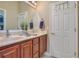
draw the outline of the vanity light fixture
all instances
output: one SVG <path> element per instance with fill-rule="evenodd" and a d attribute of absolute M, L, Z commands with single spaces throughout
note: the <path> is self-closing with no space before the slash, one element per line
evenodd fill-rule
<path fill-rule="evenodd" d="M 27 4 L 34 8 L 38 7 L 37 6 L 37 1 L 25 1 Z"/>

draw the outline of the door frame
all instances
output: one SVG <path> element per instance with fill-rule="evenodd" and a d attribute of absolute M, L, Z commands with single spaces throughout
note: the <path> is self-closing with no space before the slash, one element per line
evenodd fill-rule
<path fill-rule="evenodd" d="M 75 6 L 76 6 L 76 51 L 74 52 L 74 54 L 77 59 L 79 57 L 79 39 L 78 38 L 79 38 L 79 35 L 78 34 L 79 31 L 78 30 L 79 30 L 79 28 L 78 28 L 78 20 L 79 18 L 78 17 L 79 15 L 78 15 L 78 10 L 79 10 L 79 8 L 78 8 L 79 6 L 78 6 L 78 2 L 77 1 L 72 1 L 75 2 Z M 49 20 L 51 20 L 51 16 L 50 13 L 52 13 L 50 12 L 51 10 L 50 9 L 53 9 L 51 7 L 54 3 L 58 3 L 58 2 L 54 2 L 54 3 L 49 4 Z M 50 46 L 49 46 L 49 53 L 50 55 L 52 54 L 50 53 L 52 49 L 51 49 L 51 40 L 49 44 Z M 48 29 L 48 31 L 49 33 L 48 33 L 49 35 L 48 36 L 50 35 L 51 32 L 50 32 L 50 29 Z M 62 3 L 61 1 L 60 3 Z M 50 23 L 49 24 L 50 25 Z M 49 21 L 50 22 L 50 21 Z"/>
<path fill-rule="evenodd" d="M 4 30 L 6 30 L 6 23 L 7 25 L 6 18 L 6 10 L 1 8 L 0 9 L 1 10 L 5 11 L 4 12 Z"/>
<path fill-rule="evenodd" d="M 76 11 L 76 51 L 74 53 L 77 59 L 79 56 L 78 57 L 79 52 L 79 48 L 78 45 L 79 47 L 78 36 L 78 2 L 76 0 L 75 5 L 76 9 L 75 7 Z"/>
<path fill-rule="evenodd" d="M 79 10 L 78 12 L 79 8 L 79 2 L 77 2 L 76 5 L 77 9 L 76 7 L 77 12 L 76 10 L 76 16 L 77 14 L 76 18 L 77 22 L 76 20 L 77 28 L 77 34 L 76 32 L 77 36 L 77 47 L 76 52 L 77 56 L 75 57 L 79 58 Z"/>

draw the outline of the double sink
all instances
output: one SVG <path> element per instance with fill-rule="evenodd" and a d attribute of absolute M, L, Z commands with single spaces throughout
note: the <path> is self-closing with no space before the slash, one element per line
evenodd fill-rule
<path fill-rule="evenodd" d="M 0 40 L 9 39 L 20 39 L 29 37 L 33 36 L 37 36 L 39 34 L 37 33 L 24 33 L 22 34 L 11 34 L 7 36 L 8 35 L 0 35 Z"/>

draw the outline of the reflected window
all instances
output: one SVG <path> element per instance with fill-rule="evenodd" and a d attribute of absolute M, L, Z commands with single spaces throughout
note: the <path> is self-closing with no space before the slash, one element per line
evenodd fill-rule
<path fill-rule="evenodd" d="M 0 10 L 0 30 L 4 30 L 5 26 L 3 25 L 5 25 L 4 21 L 5 17 L 5 13 L 4 15 L 5 11 L 4 10 Z"/>

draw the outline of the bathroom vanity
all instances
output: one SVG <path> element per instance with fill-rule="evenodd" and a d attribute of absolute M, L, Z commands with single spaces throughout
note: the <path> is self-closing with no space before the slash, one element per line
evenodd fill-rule
<path fill-rule="evenodd" d="M 26 37 L 17 37 L 10 39 L 12 38 L 5 39 L 0 41 L 0 58 L 38 58 L 42 56 L 43 54 L 47 49 L 47 33 L 45 32 L 40 34 L 39 32 L 37 35 Z"/>

